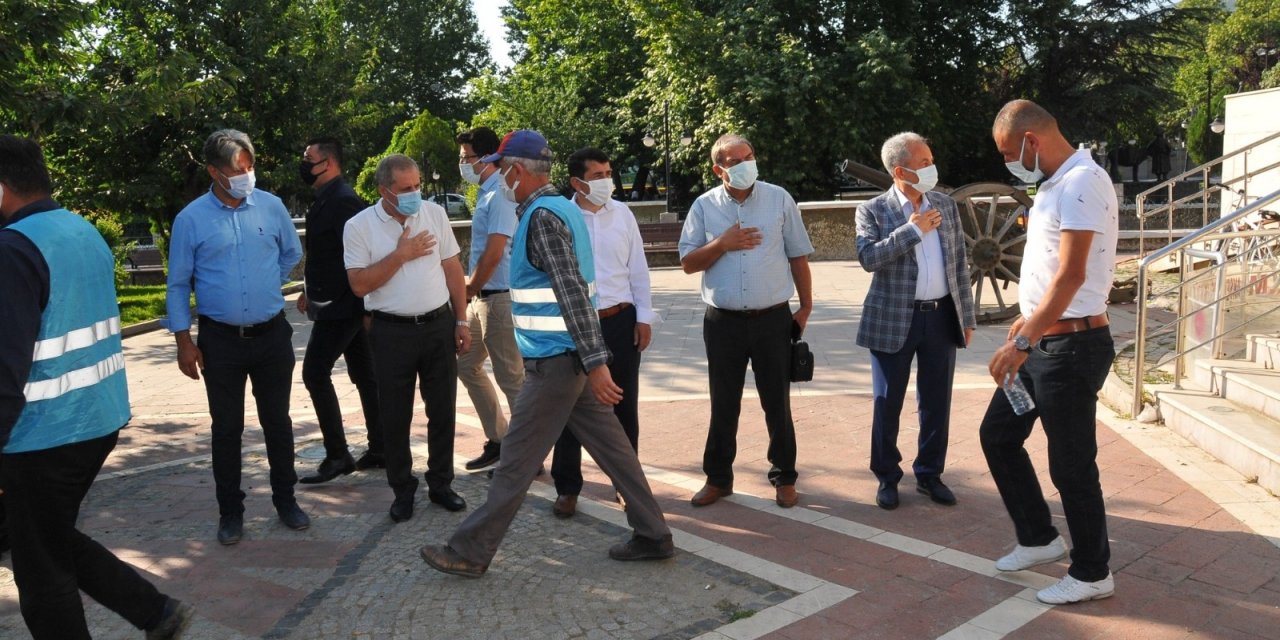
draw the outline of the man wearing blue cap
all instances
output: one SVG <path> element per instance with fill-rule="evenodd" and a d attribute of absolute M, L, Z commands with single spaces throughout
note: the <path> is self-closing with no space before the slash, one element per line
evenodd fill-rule
<path fill-rule="evenodd" d="M 674 556 L 671 533 L 644 476 L 636 454 L 611 407 L 622 400 L 622 389 L 615 384 L 606 365 L 610 359 L 594 304 L 594 264 L 590 238 L 578 209 L 549 184 L 552 155 L 543 136 L 532 130 L 520 130 L 507 135 L 495 153 L 481 159 L 498 165 L 503 196 L 516 203 L 520 221 L 512 240 L 510 283 L 516 339 L 525 363 L 525 383 L 520 391 L 485 504 L 471 514 L 444 546 L 426 545 L 419 551 L 424 560 L 438 571 L 469 577 L 484 575 L 541 464 L 564 429 L 569 430 L 611 479 L 626 501 L 626 515 L 635 533 L 629 541 L 610 548 L 609 556 L 616 560 L 656 560 Z"/>

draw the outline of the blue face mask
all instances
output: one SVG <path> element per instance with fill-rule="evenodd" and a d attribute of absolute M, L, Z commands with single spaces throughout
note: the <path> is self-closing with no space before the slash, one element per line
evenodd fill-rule
<path fill-rule="evenodd" d="M 414 191 L 407 193 L 398 194 L 396 208 L 399 213 L 406 216 L 413 216 L 419 213 L 422 206 L 422 195 L 420 191 Z"/>

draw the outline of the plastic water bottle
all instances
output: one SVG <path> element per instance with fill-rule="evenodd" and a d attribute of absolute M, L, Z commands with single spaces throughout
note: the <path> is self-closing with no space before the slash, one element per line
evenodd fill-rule
<path fill-rule="evenodd" d="M 1019 415 L 1023 415 L 1035 408 L 1035 403 L 1027 389 L 1018 376 L 1014 375 L 1006 374 L 1003 382 L 1002 387 L 1008 399 L 1015 414 Z"/>

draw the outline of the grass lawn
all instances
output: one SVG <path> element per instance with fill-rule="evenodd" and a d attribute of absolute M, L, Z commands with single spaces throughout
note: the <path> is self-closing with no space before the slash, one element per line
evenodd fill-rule
<path fill-rule="evenodd" d="M 166 314 L 165 305 L 165 297 L 166 285 L 124 285 L 117 290 L 121 317 L 121 324 L 126 326 L 157 318 Z"/>

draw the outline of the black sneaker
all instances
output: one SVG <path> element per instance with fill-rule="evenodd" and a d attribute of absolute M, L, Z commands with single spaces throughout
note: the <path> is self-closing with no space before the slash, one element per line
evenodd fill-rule
<path fill-rule="evenodd" d="M 217 534 L 217 539 L 220 544 L 225 545 L 233 545 L 237 543 L 241 540 L 243 533 L 243 515 L 239 513 L 221 517 Z"/>
<path fill-rule="evenodd" d="M 671 535 L 667 535 L 658 540 L 647 538 L 638 535 L 634 535 L 629 541 L 613 546 L 609 551 L 609 557 L 615 560 L 622 561 L 657 560 L 672 558 L 675 552 Z"/>
<path fill-rule="evenodd" d="M 480 456 L 465 463 L 465 469 L 469 471 L 478 471 L 497 463 L 500 458 L 500 454 L 501 446 L 499 442 L 487 441 Z"/>

